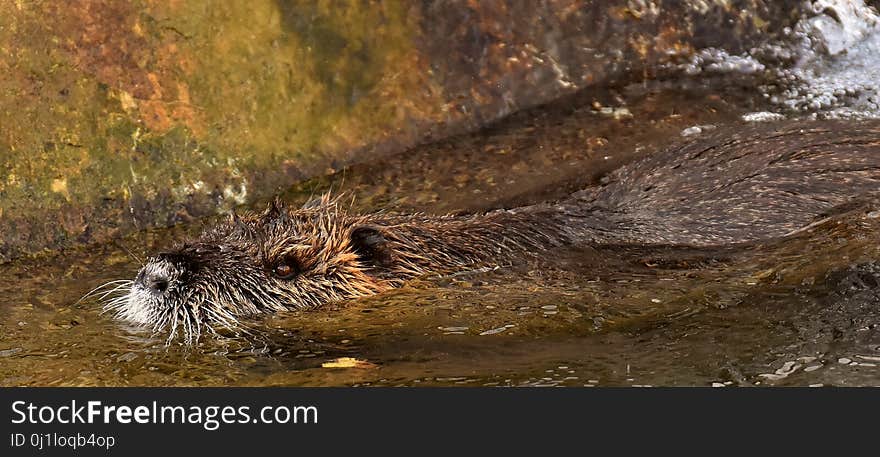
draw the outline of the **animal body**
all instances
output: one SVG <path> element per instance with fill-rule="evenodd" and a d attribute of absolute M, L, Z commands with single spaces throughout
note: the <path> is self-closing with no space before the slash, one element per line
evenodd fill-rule
<path fill-rule="evenodd" d="M 122 284 L 123 293 L 106 305 L 123 319 L 174 334 L 179 327 L 190 341 L 205 329 L 235 325 L 238 318 L 288 309 L 313 308 L 332 302 L 375 294 L 397 286 L 416 276 L 508 261 L 553 247 L 575 244 L 638 244 L 708 246 L 755 242 L 787 236 L 811 224 L 839 206 L 880 189 L 880 122 L 833 122 L 828 121 L 772 124 L 744 127 L 731 134 L 718 134 L 661 151 L 610 173 L 604 185 L 582 190 L 561 201 L 479 214 L 435 216 L 423 214 L 352 214 L 335 199 L 325 196 L 300 208 L 289 208 L 276 201 L 264 212 L 233 216 L 192 240 L 187 240 L 149 259 L 134 280 Z"/>

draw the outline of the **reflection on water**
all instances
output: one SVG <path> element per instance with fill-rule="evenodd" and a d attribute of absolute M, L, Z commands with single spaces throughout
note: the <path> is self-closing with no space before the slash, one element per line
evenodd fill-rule
<path fill-rule="evenodd" d="M 185 347 L 111 320 L 94 301 L 76 301 L 90 289 L 109 280 L 134 277 L 142 257 L 201 227 L 191 226 L 137 233 L 114 244 L 85 247 L 0 266 L 0 385 L 447 385 L 498 386 L 717 385 L 880 385 L 880 246 L 880 206 L 870 200 L 793 238 L 761 245 L 708 250 L 624 247 L 565 247 L 511 265 L 413 281 L 400 290 L 315 311 L 283 313 L 248 322 L 250 335 L 237 338 L 207 338 L 197 347 Z M 351 194 L 355 210 L 383 209 L 440 213 L 510 207 L 561 197 L 598 181 L 606 171 L 672 142 L 712 129 L 735 129 L 744 113 L 774 110 L 773 101 L 744 85 L 667 81 L 583 93 L 562 102 L 518 114 L 479 133 L 424 146 L 389 159 L 361 165 L 289 189 L 284 198 L 298 203 L 329 188 Z M 369 362 L 349 369 L 322 366 L 343 356 Z"/>

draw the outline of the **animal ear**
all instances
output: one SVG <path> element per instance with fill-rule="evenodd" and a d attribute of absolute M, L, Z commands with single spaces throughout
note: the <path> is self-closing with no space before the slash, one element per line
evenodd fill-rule
<path fill-rule="evenodd" d="M 389 266 L 393 259 L 392 250 L 380 227 L 368 225 L 361 225 L 353 228 L 350 235 L 350 243 L 359 260 L 363 263 L 367 265 L 380 267 Z"/>
<path fill-rule="evenodd" d="M 267 207 L 263 214 L 264 218 L 269 219 L 275 219 L 280 217 L 285 214 L 285 206 L 283 201 L 279 197 L 275 197 L 267 206 Z"/>

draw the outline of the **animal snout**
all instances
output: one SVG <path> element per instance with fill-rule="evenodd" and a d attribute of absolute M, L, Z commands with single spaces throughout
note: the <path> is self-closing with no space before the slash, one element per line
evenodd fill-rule
<path fill-rule="evenodd" d="M 174 277 L 173 267 L 167 262 L 162 260 L 150 262 L 139 272 L 136 279 L 136 283 L 156 296 L 160 296 L 166 293 Z"/>
<path fill-rule="evenodd" d="M 147 290 L 156 295 L 163 295 L 168 288 L 170 281 L 170 277 L 166 274 L 159 272 L 149 272 L 142 270 L 137 279 L 137 283 Z"/>
<path fill-rule="evenodd" d="M 167 290 L 169 282 L 168 277 L 160 274 L 151 274 L 145 278 L 145 284 L 150 291 L 158 295 L 163 293 Z"/>

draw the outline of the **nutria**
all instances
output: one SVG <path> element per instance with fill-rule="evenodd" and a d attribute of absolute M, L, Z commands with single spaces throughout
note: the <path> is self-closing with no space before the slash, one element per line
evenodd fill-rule
<path fill-rule="evenodd" d="M 337 199 L 325 196 L 298 208 L 288 208 L 276 201 L 260 214 L 235 215 L 200 235 L 150 259 L 133 281 L 122 282 L 116 290 L 124 293 L 105 305 L 120 318 L 174 334 L 180 326 L 188 342 L 194 340 L 205 329 L 234 326 L 239 317 L 280 310 L 317 307 L 326 303 L 379 293 L 415 276 L 507 261 L 553 247 L 572 244 L 649 244 L 705 246 L 752 242 L 782 237 L 797 232 L 855 197 L 876 192 L 880 181 L 880 122 L 806 122 L 745 127 L 726 136 L 721 133 L 666 150 L 611 172 L 603 185 L 578 192 L 562 201 L 478 214 L 435 216 L 428 215 L 350 214 Z"/>

